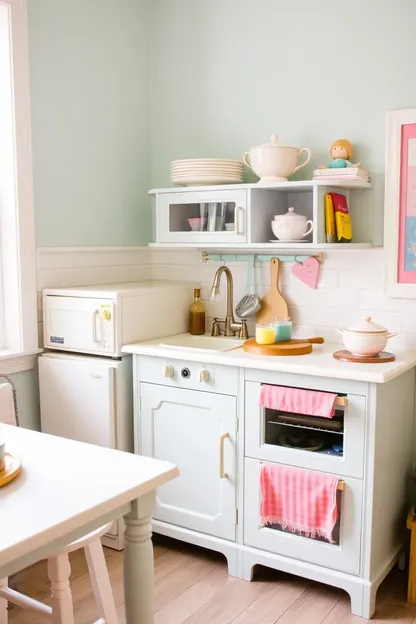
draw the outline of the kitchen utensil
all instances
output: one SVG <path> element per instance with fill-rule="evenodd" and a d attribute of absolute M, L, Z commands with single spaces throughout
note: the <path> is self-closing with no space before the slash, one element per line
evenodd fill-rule
<path fill-rule="evenodd" d="M 282 320 L 289 319 L 288 308 L 285 300 L 279 291 L 278 283 L 279 273 L 279 260 L 273 257 L 270 261 L 271 282 L 269 292 L 261 301 L 261 308 L 257 315 L 256 323 L 261 324 L 267 324 L 272 322 L 276 319 L 280 319 Z"/>
<path fill-rule="evenodd" d="M 19 475 L 21 468 L 22 463 L 21 459 L 14 456 L 8 453 L 5 453 L 4 458 L 4 469 L 0 473 L 0 488 L 6 485 Z"/>
<path fill-rule="evenodd" d="M 375 355 L 371 356 L 359 356 L 353 355 L 350 351 L 346 350 L 341 350 L 335 352 L 332 356 L 336 359 L 344 362 L 363 363 L 373 364 L 374 363 L 386 363 L 394 361 L 396 359 L 394 354 L 387 352 L 381 352 Z"/>
<path fill-rule="evenodd" d="M 313 228 L 313 222 L 309 220 L 303 215 L 297 213 L 293 207 L 289 207 L 287 212 L 281 215 L 275 215 L 274 219 L 271 223 L 271 227 L 274 234 L 280 241 L 302 239 L 312 232 Z"/>
<path fill-rule="evenodd" d="M 208 203 L 208 217 L 207 230 L 210 232 L 214 232 L 216 229 L 216 223 L 217 205 L 215 202 L 212 202 Z"/>
<path fill-rule="evenodd" d="M 351 352 L 354 356 L 363 357 L 374 356 L 382 352 L 386 346 L 388 339 L 398 335 L 395 333 L 389 333 L 387 329 L 382 326 L 377 324 L 372 321 L 370 316 L 366 316 L 362 320 L 348 328 L 341 330 L 337 330 L 342 336 L 346 350 Z"/>
<path fill-rule="evenodd" d="M 206 223 L 206 219 L 196 218 L 189 218 L 188 221 L 192 231 L 203 231 L 205 227 Z"/>
<path fill-rule="evenodd" d="M 278 138 L 276 134 L 272 134 L 270 142 L 256 147 L 251 148 L 250 152 L 245 153 L 243 159 L 245 164 L 254 171 L 254 173 L 260 177 L 260 183 L 267 183 L 279 181 L 285 181 L 290 176 L 303 167 L 308 163 L 311 157 L 310 149 L 304 148 L 299 149 L 294 147 L 283 146 L 278 143 Z M 306 159 L 302 164 L 297 165 L 298 158 L 304 151 L 307 155 Z"/>
<path fill-rule="evenodd" d="M 324 441 L 320 438 L 309 438 L 304 435 L 296 436 L 286 433 L 280 435 L 278 439 L 281 446 L 302 450 L 315 452 L 321 449 L 324 445 Z"/>
<path fill-rule="evenodd" d="M 288 320 L 277 320 L 272 323 L 272 327 L 274 328 L 275 332 L 275 342 L 285 342 L 291 340 L 292 325 L 292 321 Z"/>
<path fill-rule="evenodd" d="M 245 319 L 256 314 L 261 306 L 260 298 L 254 293 L 254 289 L 252 290 L 254 266 L 255 262 L 254 256 L 253 255 L 247 264 L 247 293 L 240 301 L 236 307 L 236 315 L 241 319 Z"/>
<path fill-rule="evenodd" d="M 251 339 L 245 342 L 243 346 L 244 351 L 259 355 L 275 356 L 300 355 L 311 353 L 313 348 L 312 344 L 322 344 L 325 340 L 321 337 L 302 340 L 298 339 L 293 339 L 284 343 L 277 343 L 270 345 L 258 345 L 254 339 Z"/>

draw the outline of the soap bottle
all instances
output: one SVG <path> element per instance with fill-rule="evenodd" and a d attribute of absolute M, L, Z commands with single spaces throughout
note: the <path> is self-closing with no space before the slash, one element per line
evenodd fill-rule
<path fill-rule="evenodd" d="M 203 335 L 205 332 L 205 308 L 204 304 L 200 301 L 200 289 L 195 287 L 194 292 L 194 300 L 190 307 L 189 316 L 189 333 L 193 335 Z"/>

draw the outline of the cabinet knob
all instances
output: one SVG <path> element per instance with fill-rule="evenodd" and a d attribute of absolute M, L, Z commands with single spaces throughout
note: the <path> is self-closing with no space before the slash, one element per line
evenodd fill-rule
<path fill-rule="evenodd" d="M 208 382 L 210 378 L 210 375 L 208 371 L 209 370 L 203 369 L 199 371 L 199 380 L 201 383 L 204 382 Z"/>
<path fill-rule="evenodd" d="M 174 376 L 174 367 L 171 365 L 167 365 L 166 364 L 164 373 L 166 378 L 170 378 Z"/>

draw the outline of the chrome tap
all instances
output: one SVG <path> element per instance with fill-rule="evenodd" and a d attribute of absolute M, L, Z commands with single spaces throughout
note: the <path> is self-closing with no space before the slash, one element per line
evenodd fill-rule
<path fill-rule="evenodd" d="M 225 320 L 223 321 L 216 319 L 213 322 L 211 336 L 220 336 L 219 323 L 224 322 L 225 326 L 224 332 L 224 336 L 234 336 L 238 331 L 238 337 L 244 339 L 248 338 L 247 326 L 245 320 L 239 321 L 235 321 L 233 314 L 233 280 L 231 271 L 225 266 L 221 266 L 216 272 L 211 292 L 211 301 L 219 293 L 221 277 L 225 273 L 227 284 L 227 311 Z"/>

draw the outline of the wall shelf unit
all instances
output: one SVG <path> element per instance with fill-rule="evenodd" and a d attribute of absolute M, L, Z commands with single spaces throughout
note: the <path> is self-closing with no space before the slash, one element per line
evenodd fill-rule
<path fill-rule="evenodd" d="M 371 189 L 371 183 L 356 181 L 335 181 L 309 180 L 308 181 L 282 182 L 269 185 L 247 184 L 195 187 L 181 187 L 166 189 L 153 189 L 148 193 L 156 198 L 155 212 L 156 240 L 151 246 L 173 248 L 224 249 L 244 250 L 248 252 L 282 250 L 307 250 L 360 249 L 373 247 L 369 240 L 355 240 L 351 243 L 328 244 L 326 240 L 324 202 L 325 193 L 338 192 L 346 196 L 354 228 L 365 208 L 365 195 L 352 192 L 359 189 Z M 274 216 L 284 214 L 293 206 L 297 212 L 313 222 L 313 230 L 302 242 L 277 242 L 271 228 Z M 189 219 L 194 219 L 201 228 L 196 231 L 191 230 Z M 354 200 L 359 196 L 359 201 Z"/>

